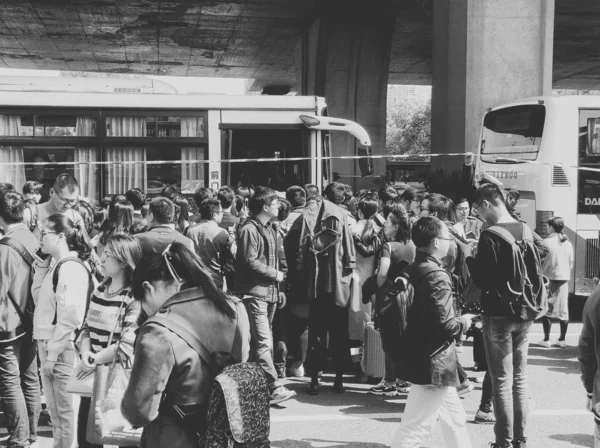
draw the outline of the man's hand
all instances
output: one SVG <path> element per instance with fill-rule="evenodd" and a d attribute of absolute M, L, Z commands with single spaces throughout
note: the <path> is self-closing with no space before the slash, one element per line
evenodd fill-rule
<path fill-rule="evenodd" d="M 283 272 L 279 271 L 278 270 L 276 278 L 276 282 L 280 283 L 284 281 L 285 277 L 285 274 Z"/>
<path fill-rule="evenodd" d="M 466 153 L 465 154 L 465 159 L 464 164 L 467 166 L 471 166 L 473 162 L 474 155 L 472 152 L 468 152 Z"/>
<path fill-rule="evenodd" d="M 47 360 L 42 367 L 42 373 L 47 376 L 53 376 L 54 374 L 54 369 L 56 362 L 57 361 L 51 361 Z"/>
<path fill-rule="evenodd" d="M 282 309 L 286 307 L 287 301 L 285 293 L 281 292 L 279 292 L 278 303 L 278 309 Z"/>

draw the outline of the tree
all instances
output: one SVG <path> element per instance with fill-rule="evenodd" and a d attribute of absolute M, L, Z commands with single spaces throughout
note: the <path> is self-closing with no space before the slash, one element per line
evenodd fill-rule
<path fill-rule="evenodd" d="M 397 108 L 389 113 L 387 121 L 386 144 L 388 154 L 404 154 L 417 155 L 430 153 L 431 145 L 431 102 L 420 105 L 412 105 L 406 102 L 399 104 Z"/>

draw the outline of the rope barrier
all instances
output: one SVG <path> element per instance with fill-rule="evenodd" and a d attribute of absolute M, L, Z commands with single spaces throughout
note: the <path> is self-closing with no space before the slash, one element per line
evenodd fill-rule
<path fill-rule="evenodd" d="M 182 165 L 199 164 L 222 163 L 270 163 L 312 161 L 316 159 L 309 157 L 297 157 L 277 158 L 271 157 L 269 158 L 220 159 L 210 160 L 177 160 L 137 161 L 111 161 L 61 162 L 0 162 L 0 166 L 42 166 L 51 165 L 55 166 L 92 165 L 136 165 L 140 164 L 151 165 Z M 395 159 L 419 162 L 428 162 L 430 158 L 441 157 L 465 157 L 466 153 L 437 153 L 435 154 L 412 155 L 404 154 L 393 154 L 362 156 L 327 156 L 321 157 L 321 161 L 334 160 L 361 160 L 366 158 L 375 159 Z M 494 157 L 485 155 L 482 157 L 489 157 L 493 159 L 502 159 L 502 161 L 511 162 L 504 165 L 517 164 L 530 164 L 546 166 L 560 165 L 566 168 L 570 168 L 583 171 L 594 172 L 600 172 L 600 168 L 573 166 L 560 163 L 551 163 L 527 160 L 502 156 L 503 157 Z M 473 154 L 473 158 L 481 158 L 481 155 Z"/>

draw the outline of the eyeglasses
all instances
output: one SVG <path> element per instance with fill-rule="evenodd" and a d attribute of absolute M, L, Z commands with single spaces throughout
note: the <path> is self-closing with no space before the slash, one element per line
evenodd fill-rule
<path fill-rule="evenodd" d="M 58 198 L 59 202 L 63 205 L 70 205 L 72 206 L 78 203 L 78 198 L 72 199 L 67 199 L 63 198 L 57 190 L 53 187 L 53 189 L 55 193 Z"/>
<path fill-rule="evenodd" d="M 45 230 L 41 230 L 41 236 L 42 238 L 49 234 L 59 234 L 59 233 L 54 231 L 50 231 L 43 229 Z"/>
<path fill-rule="evenodd" d="M 467 212 L 469 211 L 469 207 L 458 207 L 456 210 L 463 212 Z"/>
<path fill-rule="evenodd" d="M 449 241 L 451 241 L 454 239 L 451 237 L 447 237 L 449 238 L 438 236 L 437 239 Z"/>
<path fill-rule="evenodd" d="M 172 277 L 180 283 L 183 283 L 183 279 L 176 273 L 175 269 L 170 260 L 173 254 L 170 252 L 171 244 L 169 244 L 162 254 L 170 273 Z"/>

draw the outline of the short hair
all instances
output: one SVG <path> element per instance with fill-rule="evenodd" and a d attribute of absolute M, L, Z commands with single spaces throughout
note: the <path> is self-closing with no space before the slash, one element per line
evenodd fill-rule
<path fill-rule="evenodd" d="M 505 203 L 507 208 L 510 212 L 514 211 L 515 208 L 520 198 L 520 192 L 517 190 L 513 188 L 508 188 L 503 191 Z"/>
<path fill-rule="evenodd" d="M 216 214 L 218 214 L 222 207 L 220 201 L 214 197 L 206 199 L 200 204 L 199 209 L 200 216 L 202 220 L 214 220 Z"/>
<path fill-rule="evenodd" d="M 497 206 L 501 205 L 506 207 L 505 197 L 500 189 L 496 184 L 490 183 L 485 183 L 476 190 L 475 198 L 474 203 L 480 203 L 486 200 L 492 204 Z"/>
<path fill-rule="evenodd" d="M 24 184 L 23 189 L 23 194 L 40 194 L 40 191 L 43 186 L 42 184 L 36 181 L 28 181 Z"/>
<path fill-rule="evenodd" d="M 112 195 L 108 194 L 110 195 L 106 195 L 101 199 L 100 204 L 101 207 L 107 209 L 110 205 L 112 201 L 112 199 L 114 195 Z"/>
<path fill-rule="evenodd" d="M 432 216 L 427 216 L 419 219 L 414 225 L 412 229 L 412 240 L 417 248 L 422 247 L 420 248 L 428 247 L 434 239 L 439 237 L 442 235 L 442 231 L 445 225 L 439 218 Z"/>
<path fill-rule="evenodd" d="M 159 196 L 160 197 L 153 198 L 149 204 L 149 211 L 152 213 L 154 221 L 160 224 L 169 224 L 173 222 L 174 212 L 174 206 L 173 202 L 169 199 L 165 197 Z"/>
<path fill-rule="evenodd" d="M 289 202 L 292 207 L 303 207 L 306 203 L 306 195 L 307 197 L 305 190 L 301 187 L 296 185 L 289 187 L 286 191 L 286 198 Z"/>
<path fill-rule="evenodd" d="M 262 210 L 265 205 L 270 205 L 273 201 L 278 199 L 277 193 L 272 189 L 268 187 L 264 187 L 258 186 L 254 193 L 250 198 L 248 204 L 249 211 L 254 215 L 258 215 Z"/>
<path fill-rule="evenodd" d="M 380 201 L 381 200 L 384 204 L 385 203 L 397 197 L 398 195 L 397 191 L 391 186 L 389 185 L 383 185 L 379 190 L 378 196 Z"/>
<path fill-rule="evenodd" d="M 307 184 L 303 187 L 306 193 L 306 199 L 307 201 L 313 199 L 315 199 L 318 195 L 319 197 L 319 190 L 317 186 L 313 184 Z"/>
<path fill-rule="evenodd" d="M 467 202 L 470 206 L 470 201 L 465 197 L 460 197 L 454 202 L 455 206 L 457 206 L 462 203 Z"/>
<path fill-rule="evenodd" d="M 235 190 L 236 195 L 242 196 L 242 197 L 246 199 L 253 195 L 255 191 L 252 187 L 247 186 L 244 186 L 237 188 L 236 192 Z"/>
<path fill-rule="evenodd" d="M 95 230 L 100 230 L 104 222 L 108 217 L 108 211 L 106 208 L 102 207 L 96 207 L 94 210 L 94 222 L 93 226 Z"/>
<path fill-rule="evenodd" d="M 231 187 L 227 186 L 222 186 L 217 193 L 217 197 L 221 204 L 222 208 L 226 209 L 231 207 L 234 201 L 235 197 L 235 192 Z"/>
<path fill-rule="evenodd" d="M 67 173 L 63 173 L 57 177 L 53 187 L 56 191 L 60 191 L 67 188 L 70 193 L 74 193 L 73 192 L 80 187 L 79 186 L 77 179 L 73 176 Z"/>
<path fill-rule="evenodd" d="M 213 189 L 206 187 L 200 187 L 195 190 L 193 197 L 195 203 L 198 208 L 199 208 L 202 202 L 206 199 L 213 198 L 215 197 L 215 193 Z"/>
<path fill-rule="evenodd" d="M 396 210 L 404 210 L 406 213 L 406 209 L 402 202 L 397 197 L 395 200 L 389 201 L 385 203 L 382 209 L 383 216 L 387 219 L 388 215 Z"/>
<path fill-rule="evenodd" d="M 337 182 L 332 182 L 324 189 L 323 194 L 324 197 L 331 202 L 337 205 L 343 204 L 345 198 L 346 188 L 344 184 Z"/>
<path fill-rule="evenodd" d="M 132 204 L 135 210 L 140 210 L 144 203 L 146 196 L 141 189 L 137 188 L 130 188 L 125 194 L 126 199 Z"/>
<path fill-rule="evenodd" d="M 365 219 L 369 219 L 375 215 L 378 211 L 379 207 L 377 196 L 373 194 L 367 193 L 359 200 L 358 204 L 358 208 L 362 213 Z"/>
<path fill-rule="evenodd" d="M 400 196 L 400 198 L 405 201 L 409 203 L 418 200 L 418 197 L 417 190 L 413 188 L 407 188 Z"/>
<path fill-rule="evenodd" d="M 179 195 L 179 191 L 176 186 L 172 185 L 168 185 L 164 187 L 163 188 L 160 193 L 160 196 L 167 198 L 172 201 L 175 197 Z"/>
<path fill-rule="evenodd" d="M 430 213 L 435 213 L 438 218 L 443 221 L 449 221 L 451 211 L 454 207 L 452 200 L 445 196 L 437 193 L 434 193 L 429 196 L 428 201 L 428 208 Z"/>
<path fill-rule="evenodd" d="M 0 195 L 0 217 L 8 224 L 17 224 L 23 222 L 26 205 L 22 195 L 16 191 L 10 190 Z"/>
<path fill-rule="evenodd" d="M 280 199 L 279 202 L 280 202 L 279 207 L 278 215 L 277 219 L 280 221 L 284 221 L 290 214 L 292 206 L 290 202 L 286 199 Z"/>

